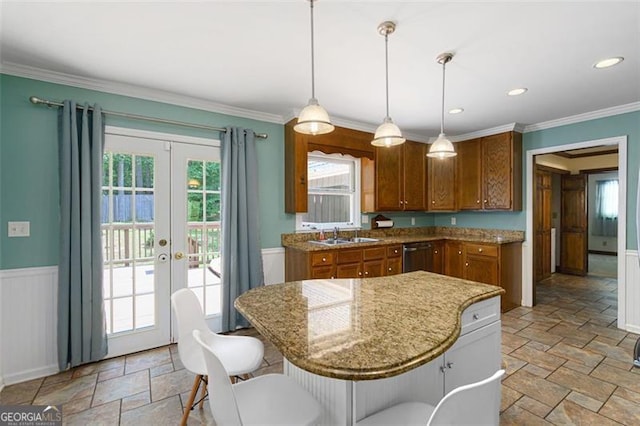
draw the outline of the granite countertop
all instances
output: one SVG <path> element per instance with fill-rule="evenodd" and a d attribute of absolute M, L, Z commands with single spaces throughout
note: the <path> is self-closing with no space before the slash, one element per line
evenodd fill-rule
<path fill-rule="evenodd" d="M 308 280 L 265 286 L 251 290 L 236 299 L 235 306 L 261 334 L 276 346 L 288 360 L 298 367 L 317 375 L 346 380 L 371 380 L 395 376 L 433 360 L 453 345 L 459 336 L 461 328 L 461 315 L 464 309 L 473 303 L 503 294 L 504 290 L 496 286 L 468 281 L 422 271 L 384 277 L 361 279 Z"/>
<path fill-rule="evenodd" d="M 503 231 L 497 230 L 463 229 L 452 232 L 445 228 L 413 228 L 401 228 L 376 231 L 360 231 L 359 236 L 375 238 L 379 240 L 375 242 L 353 243 L 337 245 L 325 245 L 308 242 L 318 238 L 316 233 L 298 234 L 282 234 L 281 242 L 283 246 L 305 251 L 316 251 L 320 250 L 371 247 L 384 245 L 443 240 L 451 240 L 500 245 L 520 242 L 524 242 L 524 233 L 520 231 Z M 340 235 L 344 238 L 353 238 L 353 231 L 341 231 Z"/>

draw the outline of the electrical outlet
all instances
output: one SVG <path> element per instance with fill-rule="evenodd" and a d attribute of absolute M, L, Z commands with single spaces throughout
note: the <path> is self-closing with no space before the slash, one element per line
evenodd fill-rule
<path fill-rule="evenodd" d="M 368 224 L 369 222 L 369 216 L 367 215 L 361 215 L 361 223 L 364 224 Z"/>
<path fill-rule="evenodd" d="M 411 217 L 411 225 L 415 225 L 415 217 Z"/>
<path fill-rule="evenodd" d="M 30 237 L 30 222 L 26 221 L 21 222 L 8 222 L 8 237 Z"/>
<path fill-rule="evenodd" d="M 451 217 L 451 225 L 456 225 L 456 217 Z"/>

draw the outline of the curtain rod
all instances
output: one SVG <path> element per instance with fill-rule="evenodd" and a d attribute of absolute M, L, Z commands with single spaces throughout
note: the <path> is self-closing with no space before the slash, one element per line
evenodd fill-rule
<path fill-rule="evenodd" d="M 216 127 L 196 124 L 179 121 L 157 118 L 147 116 L 103 110 L 104 114 L 132 119 L 149 121 L 153 122 L 194 128 L 215 131 L 222 132 L 226 132 L 225 128 Z M 59 107 L 63 106 L 64 103 L 42 99 L 32 95 L 29 99 L 34 104 L 43 104 L 52 107 L 52 106 Z M 264 133 L 256 133 L 254 137 L 261 139 L 268 139 L 268 134 Z M 77 105 L 78 109 L 82 108 L 82 105 Z M 94 108 L 88 107 L 92 110 Z"/>

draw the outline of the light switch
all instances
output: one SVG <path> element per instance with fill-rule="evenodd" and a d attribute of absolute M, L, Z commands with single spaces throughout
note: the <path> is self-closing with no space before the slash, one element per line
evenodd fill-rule
<path fill-rule="evenodd" d="M 8 222 L 8 237 L 30 237 L 30 222 L 26 221 L 20 222 Z"/>
<path fill-rule="evenodd" d="M 367 215 L 361 215 L 361 223 L 364 224 L 368 224 L 369 222 L 369 216 Z"/>

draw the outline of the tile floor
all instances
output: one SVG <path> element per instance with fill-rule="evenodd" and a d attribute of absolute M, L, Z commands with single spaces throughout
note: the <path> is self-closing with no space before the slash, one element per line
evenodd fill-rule
<path fill-rule="evenodd" d="M 502 388 L 501 425 L 569 424 L 584 425 L 640 424 L 640 369 L 632 367 L 633 347 L 639 336 L 615 328 L 617 307 L 616 279 L 589 276 L 584 278 L 556 274 L 537 287 L 537 306 L 533 308 L 517 308 L 503 315 L 503 360 L 507 369 Z M 178 425 L 194 377 L 182 367 L 175 345 L 160 348 L 80 367 L 52 376 L 6 387 L 0 394 L 0 404 L 63 404 L 64 423 L 83 425 Z M 282 357 L 272 344 L 265 342 L 265 357 L 262 367 L 254 375 L 282 371 Z M 194 410 L 189 417 L 189 425 L 212 423 L 211 415 L 206 406 L 204 410 Z M 258 335 L 252 330 L 242 330 L 243 334 Z"/>

